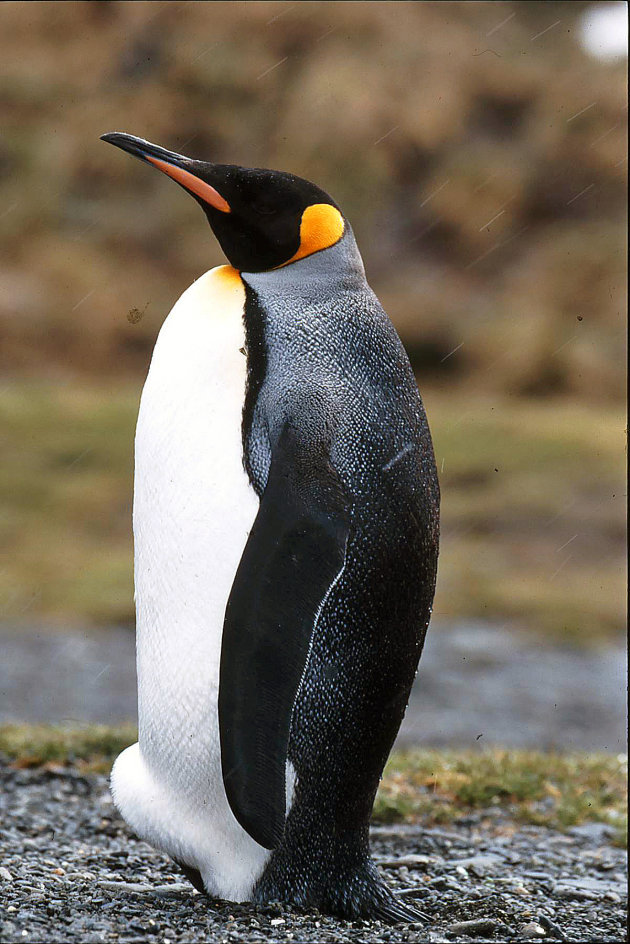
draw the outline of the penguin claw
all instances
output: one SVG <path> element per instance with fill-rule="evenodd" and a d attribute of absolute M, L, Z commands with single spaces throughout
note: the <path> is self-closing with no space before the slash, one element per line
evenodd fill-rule
<path fill-rule="evenodd" d="M 406 923 L 425 922 L 429 920 L 429 916 L 396 898 L 392 897 L 390 901 L 385 901 L 376 908 L 374 915 L 377 919 L 387 923 Z"/>

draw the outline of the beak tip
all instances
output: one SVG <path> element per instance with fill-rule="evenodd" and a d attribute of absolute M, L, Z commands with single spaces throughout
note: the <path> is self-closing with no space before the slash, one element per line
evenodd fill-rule
<path fill-rule="evenodd" d="M 121 132 L 109 132 L 100 136 L 100 139 L 117 147 L 137 158 L 153 165 L 180 184 L 190 193 L 222 212 L 231 213 L 230 205 L 214 187 L 199 177 L 196 168 L 198 162 L 192 161 L 183 155 L 172 152 L 143 139 Z"/>
<path fill-rule="evenodd" d="M 111 144 L 115 146 L 121 147 L 124 139 L 130 137 L 120 132 L 109 132 L 99 136 L 100 140 Z"/>

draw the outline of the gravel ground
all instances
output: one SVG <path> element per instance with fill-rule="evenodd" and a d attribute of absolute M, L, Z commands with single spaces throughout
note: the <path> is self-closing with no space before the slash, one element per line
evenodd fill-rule
<path fill-rule="evenodd" d="M 0 843 L 0 942 L 71 942 L 255 942 L 490 941 L 535 940 L 625 942 L 626 853 L 609 843 L 609 828 L 599 823 L 572 828 L 567 835 L 547 829 L 514 824 L 506 811 L 491 810 L 462 819 L 445 829 L 401 826 L 374 827 L 373 852 L 393 888 L 427 916 L 421 923 L 389 927 L 376 922 L 343 922 L 314 913 L 290 913 L 278 906 L 259 907 L 209 901 L 186 884 L 168 860 L 131 836 L 112 806 L 105 776 L 84 776 L 72 768 L 17 770 L 0 763 L 2 785 Z"/>

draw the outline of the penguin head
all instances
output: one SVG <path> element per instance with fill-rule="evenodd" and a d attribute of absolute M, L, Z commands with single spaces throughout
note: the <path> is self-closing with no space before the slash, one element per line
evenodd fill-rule
<path fill-rule="evenodd" d="M 343 235 L 346 225 L 340 210 L 328 194 L 307 180 L 283 172 L 198 161 L 167 150 L 131 135 L 115 132 L 103 135 L 102 139 L 153 165 L 176 181 L 200 204 L 230 264 L 239 271 L 258 272 L 279 268 L 334 245 Z"/>

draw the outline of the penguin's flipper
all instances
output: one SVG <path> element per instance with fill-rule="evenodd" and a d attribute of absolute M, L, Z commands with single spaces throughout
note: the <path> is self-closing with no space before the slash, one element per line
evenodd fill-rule
<path fill-rule="evenodd" d="M 237 571 L 226 610 L 222 642 L 219 697 L 219 718 L 223 779 L 230 806 L 237 820 L 256 842 L 267 848 L 275 848 L 282 838 L 286 813 L 285 775 L 291 714 L 308 657 L 311 638 L 322 604 L 343 567 L 350 517 L 349 502 L 330 459 L 329 443 L 322 416 L 297 417 L 285 423 L 273 452 L 268 479 L 257 515 Z"/>

